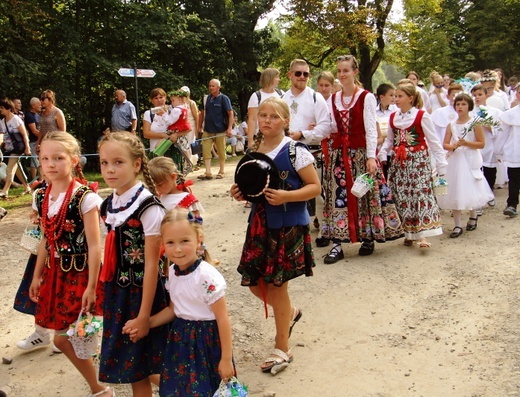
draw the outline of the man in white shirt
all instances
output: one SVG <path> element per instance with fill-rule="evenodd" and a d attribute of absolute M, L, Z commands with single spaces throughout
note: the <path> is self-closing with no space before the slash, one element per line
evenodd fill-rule
<path fill-rule="evenodd" d="M 291 137 L 295 140 L 299 140 L 309 145 L 313 144 L 317 145 L 321 144 L 321 141 L 329 136 L 331 131 L 330 127 L 331 122 L 327 104 L 323 96 L 317 94 L 314 90 L 307 86 L 310 75 L 309 67 L 306 61 L 301 59 L 296 59 L 291 62 L 288 76 L 291 81 L 291 88 L 284 94 L 283 98 L 290 108 L 291 116 L 289 128 Z"/>

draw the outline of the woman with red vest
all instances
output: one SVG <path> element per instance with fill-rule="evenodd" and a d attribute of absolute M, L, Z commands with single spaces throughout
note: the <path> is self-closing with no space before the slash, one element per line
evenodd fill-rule
<path fill-rule="evenodd" d="M 379 154 L 380 159 L 386 159 L 388 150 L 392 148 L 396 154 L 388 172 L 390 185 L 395 193 L 395 199 L 403 225 L 405 236 L 404 246 L 412 246 L 414 239 L 421 248 L 427 248 L 431 246 L 427 241 L 428 237 L 442 234 L 440 211 L 433 192 L 433 180 L 430 153 L 434 156 L 437 171 L 440 176 L 444 175 L 447 164 L 446 156 L 435 130 L 429 114 L 423 110 L 422 98 L 411 81 L 407 80 L 401 80 L 396 89 L 396 104 L 400 110 L 390 114 L 388 134 Z"/>
<path fill-rule="evenodd" d="M 363 89 L 357 79 L 359 71 L 357 60 L 354 56 L 348 55 L 338 57 L 337 68 L 337 76 L 343 87 L 342 91 L 334 92 L 331 103 L 333 119 L 332 124 L 332 132 L 328 144 L 323 145 L 325 162 L 323 187 L 325 195 L 322 228 L 322 237 L 333 241 L 333 247 L 323 260 L 327 264 L 332 264 L 345 257 L 341 247 L 341 242 L 362 242 L 358 254 L 363 256 L 372 254 L 374 250 L 374 241 L 381 242 L 402 237 L 401 223 L 392 199 L 392 195 L 385 181 L 380 164 L 376 158 L 377 140 L 376 117 L 376 100 L 373 94 Z M 360 199 L 353 195 L 351 189 L 356 177 L 369 172 L 374 181 L 374 187 Z"/>

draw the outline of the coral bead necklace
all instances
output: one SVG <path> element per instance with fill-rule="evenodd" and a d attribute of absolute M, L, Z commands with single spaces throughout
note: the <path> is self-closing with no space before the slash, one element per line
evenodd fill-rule
<path fill-rule="evenodd" d="M 45 192 L 42 205 L 42 224 L 50 249 L 50 260 L 52 265 L 54 261 L 55 242 L 59 240 L 63 232 L 66 220 L 67 209 L 72 195 L 75 183 L 73 178 L 67 190 L 63 201 L 57 214 L 50 218 L 48 217 L 49 209 L 49 205 L 52 187 L 52 182 L 48 187 Z"/>

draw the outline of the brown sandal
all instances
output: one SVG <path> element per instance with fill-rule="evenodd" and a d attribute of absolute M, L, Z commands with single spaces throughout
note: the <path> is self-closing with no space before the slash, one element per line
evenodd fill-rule
<path fill-rule="evenodd" d="M 219 172 L 216 176 L 216 179 L 222 179 L 224 178 L 224 174 Z"/>
<path fill-rule="evenodd" d="M 202 180 L 209 180 L 213 179 L 213 177 L 210 173 L 209 175 L 207 174 L 202 174 L 197 177 L 197 179 Z"/>

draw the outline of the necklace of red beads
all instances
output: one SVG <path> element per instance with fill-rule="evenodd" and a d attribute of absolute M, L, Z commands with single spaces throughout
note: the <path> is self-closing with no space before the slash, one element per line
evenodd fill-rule
<path fill-rule="evenodd" d="M 57 214 L 50 218 L 48 217 L 50 198 L 50 193 L 52 189 L 52 182 L 46 189 L 42 205 L 42 223 L 44 230 L 50 249 L 50 260 L 52 265 L 54 261 L 55 242 L 58 241 L 62 234 L 65 226 L 67 209 L 72 195 L 75 183 L 73 178 L 67 190 L 63 201 Z"/>

